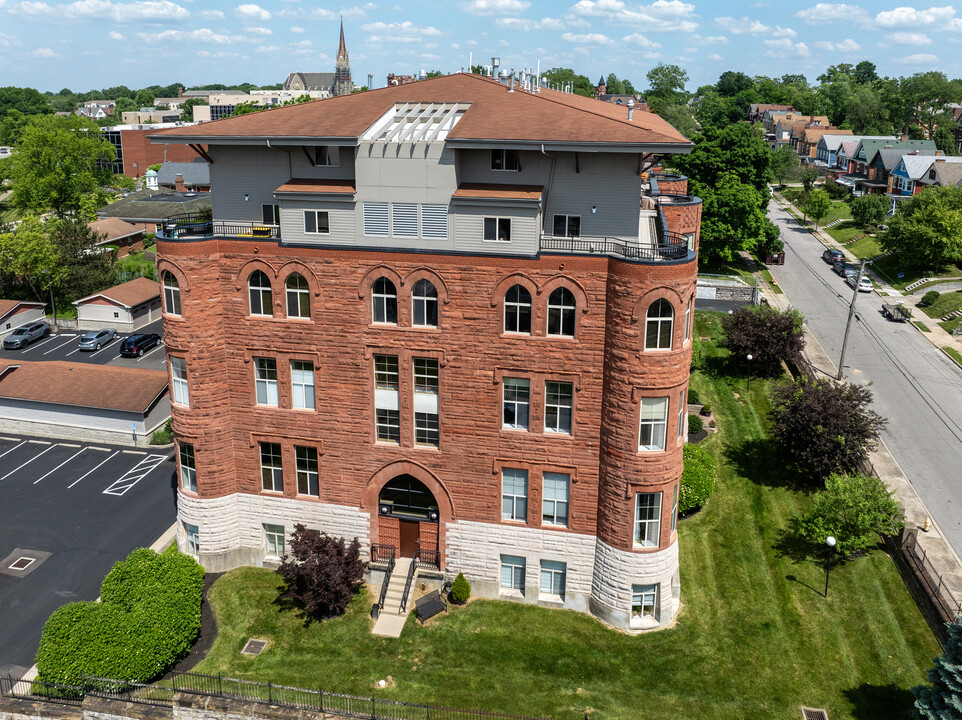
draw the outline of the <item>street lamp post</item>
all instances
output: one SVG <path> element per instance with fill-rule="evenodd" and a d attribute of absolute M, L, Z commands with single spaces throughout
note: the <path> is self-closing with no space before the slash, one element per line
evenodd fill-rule
<path fill-rule="evenodd" d="M 753 356 L 750 352 L 748 355 L 747 353 L 748 369 L 748 374 L 746 388 L 746 392 L 750 392 L 750 385 L 751 373 L 750 366 Z"/>
<path fill-rule="evenodd" d="M 833 550 L 836 545 L 836 539 L 832 536 L 828 536 L 826 539 L 826 543 L 828 547 L 828 554 L 826 568 L 826 580 L 824 596 L 827 600 L 829 585 L 829 579 L 832 555 Z"/>

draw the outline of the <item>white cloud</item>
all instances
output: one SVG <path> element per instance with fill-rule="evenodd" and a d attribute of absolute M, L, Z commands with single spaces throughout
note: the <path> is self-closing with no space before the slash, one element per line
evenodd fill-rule
<path fill-rule="evenodd" d="M 269 28 L 258 26 L 246 26 L 244 31 L 252 35 L 261 37 L 273 35 L 273 31 Z"/>
<path fill-rule="evenodd" d="M 222 20 L 225 18 L 225 14 L 219 10 L 205 10 L 200 13 L 203 18 L 210 20 Z"/>
<path fill-rule="evenodd" d="M 33 57 L 40 58 L 54 58 L 61 56 L 53 50 L 49 48 L 38 48 L 33 51 L 29 54 Z"/>
<path fill-rule="evenodd" d="M 919 46 L 923 46 L 932 44 L 932 40 L 928 36 L 923 33 L 903 32 L 894 32 L 886 36 L 889 40 L 897 44 L 901 44 Z"/>
<path fill-rule="evenodd" d="M 695 35 L 692 39 L 696 42 L 702 45 L 721 45 L 728 44 L 729 41 L 727 37 L 723 36 L 705 36 Z"/>
<path fill-rule="evenodd" d="M 279 46 L 274 45 L 266 46 L 268 45 L 263 45 L 256 48 L 257 52 L 267 53 L 268 52 L 275 52 L 281 49 Z"/>
<path fill-rule="evenodd" d="M 158 33 L 138 33 L 138 38 L 143 41 L 161 43 L 191 41 L 220 45 L 244 42 L 249 39 L 242 35 L 226 35 L 217 33 L 207 28 L 202 28 L 195 30 L 168 30 Z"/>
<path fill-rule="evenodd" d="M 312 40 L 304 40 L 300 41 L 291 43 L 291 47 L 297 47 L 301 48 L 312 47 Z"/>
<path fill-rule="evenodd" d="M 724 16 L 715 18 L 716 24 L 724 30 L 732 34 L 768 35 L 773 33 L 773 29 L 756 20 L 752 20 L 747 17 L 736 18 L 727 16 Z"/>
<path fill-rule="evenodd" d="M 773 37 L 786 37 L 793 38 L 797 36 L 797 32 L 790 28 L 785 28 L 776 25 L 772 33 Z"/>
<path fill-rule="evenodd" d="M 576 34 L 566 32 L 560 37 L 566 42 L 580 44 L 597 44 L 606 45 L 615 43 L 612 39 L 605 35 L 600 33 Z"/>
<path fill-rule="evenodd" d="M 842 52 L 844 53 L 860 51 L 861 47 L 857 42 L 852 39 L 847 39 L 837 43 L 825 41 L 815 42 L 814 44 L 816 48 L 828 52 Z"/>
<path fill-rule="evenodd" d="M 121 41 L 125 39 L 123 35 L 121 33 L 114 31 L 109 32 L 109 37 L 114 40 Z"/>
<path fill-rule="evenodd" d="M 271 13 L 256 4 L 240 4 L 235 10 L 236 14 L 243 19 L 250 20 L 265 21 L 271 19 Z"/>
<path fill-rule="evenodd" d="M 290 32 L 294 34 L 303 34 L 306 32 L 304 28 L 297 26 L 293 26 L 290 28 Z"/>
<path fill-rule="evenodd" d="M 279 17 L 286 19 L 297 19 L 301 20 L 305 19 L 314 20 L 331 20 L 337 18 L 336 14 L 329 10 L 321 8 L 313 8 L 295 7 L 293 8 L 285 8 L 278 13 Z"/>
<path fill-rule="evenodd" d="M 714 61 L 716 62 L 723 61 L 724 57 L 716 53 L 714 53 L 707 56 L 706 56 L 708 60 Z"/>
<path fill-rule="evenodd" d="M 922 10 L 902 6 L 889 11 L 879 12 L 875 18 L 875 22 L 882 27 L 901 27 L 915 28 L 952 25 L 957 11 L 952 6 L 936 7 Z"/>
<path fill-rule="evenodd" d="M 933 54 L 920 53 L 904 57 L 899 59 L 898 62 L 909 64 L 934 66 L 941 62 L 937 56 Z"/>
<path fill-rule="evenodd" d="M 8 48 L 13 46 L 19 44 L 15 37 L 2 33 L 0 33 L 0 48 Z"/>
<path fill-rule="evenodd" d="M 817 3 L 814 7 L 796 12 L 794 16 L 811 25 L 838 22 L 848 23 L 864 21 L 868 16 L 866 11 L 860 6 L 844 4 Z"/>
<path fill-rule="evenodd" d="M 397 23 L 385 23 L 381 21 L 362 25 L 361 29 L 366 32 L 375 33 L 368 38 L 373 42 L 384 42 L 413 43 L 422 41 L 426 37 L 440 36 L 442 32 L 433 26 L 419 27 L 408 21 Z"/>
<path fill-rule="evenodd" d="M 622 42 L 636 47 L 647 48 L 659 48 L 663 46 L 660 43 L 654 42 L 639 33 L 633 33 L 622 38 Z"/>
<path fill-rule="evenodd" d="M 604 18 L 608 23 L 642 25 L 647 32 L 669 31 L 694 32 L 697 28 L 693 13 L 695 5 L 675 0 L 658 0 L 648 5 L 630 5 L 620 0 L 579 0 L 571 9 L 574 16 Z"/>
<path fill-rule="evenodd" d="M 504 29 L 513 30 L 529 31 L 536 30 L 560 30 L 564 28 L 564 24 L 561 20 L 549 17 L 545 17 L 540 20 L 535 20 L 523 18 L 497 18 L 496 23 L 497 27 Z"/>
<path fill-rule="evenodd" d="M 785 38 L 775 40 L 764 40 L 764 44 L 770 49 L 764 54 L 769 57 L 782 58 L 794 56 L 801 57 L 810 57 L 810 51 L 806 43 L 802 42 L 793 43 L 791 39 Z"/>
<path fill-rule="evenodd" d="M 25 16 L 64 21 L 83 19 L 105 19 L 116 23 L 129 22 L 161 22 L 186 20 L 191 15 L 186 9 L 169 0 L 142 0 L 130 3 L 112 2 L 108 0 L 76 0 L 75 2 L 53 6 L 43 2 L 22 2 L 16 5 L 11 5 L 11 11 Z"/>
<path fill-rule="evenodd" d="M 469 0 L 461 4 L 462 9 L 469 13 L 477 15 L 517 15 L 530 7 L 531 3 L 526 0 Z"/>

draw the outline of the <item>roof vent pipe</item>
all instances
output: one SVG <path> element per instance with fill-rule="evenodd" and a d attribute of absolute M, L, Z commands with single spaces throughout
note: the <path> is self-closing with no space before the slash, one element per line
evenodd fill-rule
<path fill-rule="evenodd" d="M 492 62 L 491 60 L 492 68 L 492 76 L 496 79 L 500 79 L 500 74 L 499 70 L 500 66 L 500 58 L 496 57 L 492 57 Z"/>
<path fill-rule="evenodd" d="M 515 81 L 514 72 L 514 68 L 511 69 L 510 78 L 510 87 L 509 92 L 514 92 L 514 85 Z"/>
<path fill-rule="evenodd" d="M 628 121 L 631 122 L 633 118 L 633 112 L 635 105 L 634 98 L 629 98 L 627 103 L 628 111 Z"/>
<path fill-rule="evenodd" d="M 421 80 L 425 80 L 427 77 L 427 72 L 423 69 L 421 69 L 418 75 L 418 79 Z"/>

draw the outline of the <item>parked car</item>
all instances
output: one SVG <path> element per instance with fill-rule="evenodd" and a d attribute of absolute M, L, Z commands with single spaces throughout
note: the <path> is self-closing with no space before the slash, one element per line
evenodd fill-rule
<path fill-rule="evenodd" d="M 834 272 L 839 275 L 844 277 L 852 273 L 858 274 L 858 267 L 850 262 L 840 261 L 833 264 L 833 268 Z"/>
<path fill-rule="evenodd" d="M 823 260 L 827 262 L 828 264 L 833 265 L 837 262 L 845 262 L 845 257 L 841 250 L 833 249 L 826 249 L 822 255 Z"/>
<path fill-rule="evenodd" d="M 147 334 L 137 334 L 127 337 L 122 343 L 120 347 L 120 355 L 126 357 L 143 356 L 145 351 L 157 346 L 161 341 L 160 335 L 152 332 Z"/>
<path fill-rule="evenodd" d="M 858 279 L 858 292 L 871 292 L 874 290 L 874 286 L 869 278 L 863 275 L 859 281 Z M 854 288 L 858 278 L 857 274 L 850 274 L 846 275 L 846 283 Z"/>
<path fill-rule="evenodd" d="M 115 338 L 117 330 L 109 328 L 93 331 L 90 331 L 81 336 L 79 340 L 78 349 L 83 350 L 99 350 Z"/>
<path fill-rule="evenodd" d="M 39 339 L 47 337 L 51 331 L 51 326 L 45 320 L 18 328 L 8 335 L 3 341 L 3 349 L 17 349 L 24 348 L 32 342 Z"/>

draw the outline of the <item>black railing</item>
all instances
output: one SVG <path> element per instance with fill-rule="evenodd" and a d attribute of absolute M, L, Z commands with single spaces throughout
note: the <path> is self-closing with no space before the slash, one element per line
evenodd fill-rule
<path fill-rule="evenodd" d="M 88 696 L 100 697 L 128 702 L 169 707 L 173 705 L 173 696 L 175 692 L 173 688 L 130 681 L 122 681 L 91 676 L 82 676 L 84 688 Z"/>
<path fill-rule="evenodd" d="M 418 552 L 415 552 L 415 555 L 410 564 L 406 579 L 405 586 L 400 601 L 398 614 L 402 615 L 406 613 L 407 603 L 412 585 L 418 569 Z"/>
<path fill-rule="evenodd" d="M 217 236 L 240 237 L 256 237 L 280 239 L 280 229 L 277 225 L 253 222 L 242 222 L 213 220 L 209 214 L 204 213 L 196 214 L 182 214 L 168 217 L 161 225 L 162 229 L 158 236 L 162 239 L 176 239 Z"/>
<path fill-rule="evenodd" d="M 651 262 L 661 262 L 683 260 L 689 255 L 688 241 L 682 236 L 671 233 L 659 234 L 659 240 L 656 245 L 611 238 L 567 238 L 544 236 L 541 240 L 541 249 L 591 254 L 615 255 L 629 259 Z"/>
<path fill-rule="evenodd" d="M 61 704 L 81 706 L 86 693 L 85 688 L 78 686 L 45 682 L 36 680 L 29 681 L 9 676 L 4 677 L 0 676 L 0 695 L 10 697 L 35 701 L 46 701 Z"/>
<path fill-rule="evenodd" d="M 387 565 L 380 589 L 378 606 L 379 610 L 384 608 L 388 588 L 395 565 L 393 547 L 387 562 Z"/>
<path fill-rule="evenodd" d="M 388 562 L 390 558 L 394 556 L 397 551 L 393 545 L 374 543 L 371 547 L 371 562 L 377 563 L 382 562 Z"/>
<path fill-rule="evenodd" d="M 418 550 L 416 556 L 419 568 L 428 567 L 438 570 L 440 570 L 440 556 L 438 552 L 434 551 Z"/>

